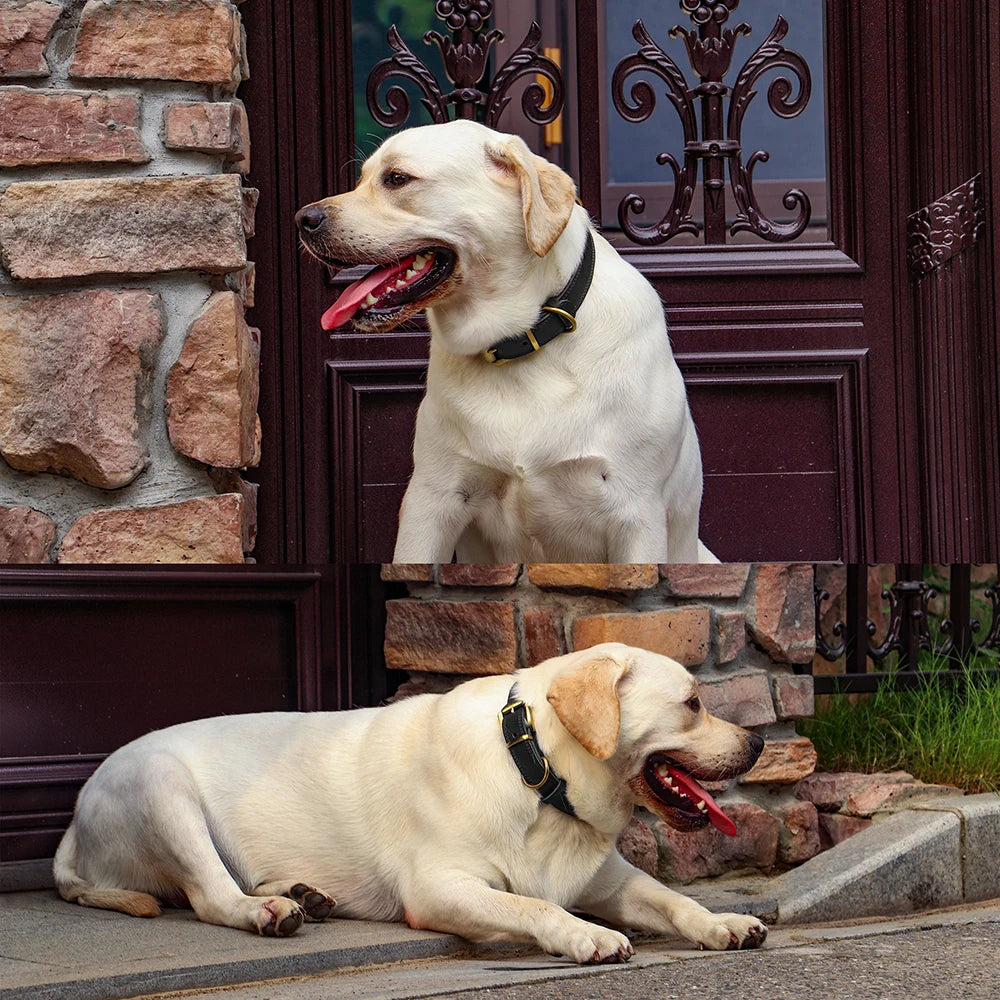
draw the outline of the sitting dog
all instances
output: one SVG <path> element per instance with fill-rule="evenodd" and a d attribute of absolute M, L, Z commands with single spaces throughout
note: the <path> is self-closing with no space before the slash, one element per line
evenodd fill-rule
<path fill-rule="evenodd" d="M 402 505 L 394 562 L 474 562 L 683 562 L 716 561 L 697 539 L 702 487 L 701 455 L 680 372 L 671 351 L 661 301 L 652 286 L 595 231 L 567 173 L 530 151 L 522 139 L 462 120 L 407 130 L 390 138 L 365 162 L 356 190 L 305 206 L 295 215 L 304 247 L 331 268 L 368 263 L 376 267 L 345 290 L 320 321 L 326 330 L 351 322 L 358 331 L 385 332 L 424 308 L 432 331 L 426 389 L 415 424 L 414 470 Z"/>
<path fill-rule="evenodd" d="M 754 916 L 712 913 L 625 862 L 614 845 L 638 803 L 681 831 L 713 826 L 732 835 L 736 828 L 698 781 L 730 778 L 749 769 L 762 751 L 762 738 L 707 714 L 692 676 L 672 659 L 619 644 L 606 644 L 554 658 L 514 674 L 470 680 L 444 695 L 421 694 L 380 708 L 331 713 L 273 713 L 205 719 L 149 733 L 110 755 L 85 785 L 54 861 L 55 885 L 66 900 L 143 916 L 158 915 L 161 901 L 191 904 L 200 920 L 282 937 L 332 911 L 351 918 L 408 922 L 412 927 L 452 932 L 476 941 L 526 941 L 580 963 L 627 960 L 634 951 L 626 935 L 569 913 L 575 908 L 618 926 L 679 936 L 710 949 L 756 947 L 767 930 Z"/>

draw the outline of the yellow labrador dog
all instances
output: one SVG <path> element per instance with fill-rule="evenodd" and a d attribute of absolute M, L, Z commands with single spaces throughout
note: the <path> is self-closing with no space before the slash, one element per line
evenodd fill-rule
<path fill-rule="evenodd" d="M 676 935 L 711 949 L 756 947 L 767 930 L 754 916 L 712 913 L 625 862 L 614 846 L 636 803 L 648 807 L 674 827 L 688 831 L 712 824 L 728 834 L 736 829 L 698 782 L 735 776 L 752 766 L 764 744 L 760 737 L 711 716 L 699 702 L 695 680 L 674 660 L 623 645 L 607 644 L 552 659 L 512 675 L 470 680 L 445 695 L 424 694 L 381 708 L 332 713 L 282 713 L 212 718 L 152 732 L 112 754 L 86 783 L 54 862 L 55 884 L 67 900 L 144 916 L 157 915 L 161 901 L 191 904 L 200 920 L 273 935 L 292 934 L 305 919 L 323 919 L 334 906 L 345 917 L 397 921 L 484 941 L 526 941 L 580 963 L 627 960 L 633 952 L 627 936 L 568 912 L 574 908 L 618 926 Z"/>
<path fill-rule="evenodd" d="M 321 320 L 326 330 L 351 322 L 359 331 L 384 332 L 425 308 L 432 334 L 425 396 L 419 408 L 414 445 L 414 469 L 401 510 L 394 562 L 459 562 L 714 562 L 697 537 L 702 488 L 701 456 L 682 378 L 670 348 L 661 301 L 652 286 L 595 231 L 585 210 L 575 202 L 574 181 L 560 169 L 530 152 L 524 141 L 466 120 L 411 129 L 391 137 L 365 162 L 356 190 L 303 207 L 295 216 L 304 246 L 328 266 L 376 265 L 366 276 L 348 287 Z"/>

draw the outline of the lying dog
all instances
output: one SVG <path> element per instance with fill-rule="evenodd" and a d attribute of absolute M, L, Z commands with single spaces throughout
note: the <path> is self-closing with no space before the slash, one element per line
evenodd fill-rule
<path fill-rule="evenodd" d="M 760 737 L 709 715 L 699 701 L 695 680 L 672 659 L 618 644 L 607 644 L 552 659 L 516 674 L 471 680 L 444 695 L 419 695 L 382 708 L 333 713 L 277 713 L 206 719 L 150 733 L 112 754 L 86 783 L 53 864 L 57 889 L 67 900 L 149 917 L 159 913 L 159 901 L 189 902 L 200 920 L 282 937 L 333 909 L 347 917 L 408 922 L 412 927 L 452 932 L 477 941 L 528 941 L 578 962 L 625 961 L 634 951 L 624 934 L 573 915 L 566 908 L 579 909 L 618 926 L 681 936 L 710 949 L 756 947 L 767 931 L 753 916 L 712 913 L 625 862 L 614 846 L 636 803 L 647 807 L 676 829 L 693 830 L 712 824 L 730 834 L 736 828 L 697 781 L 737 776 L 752 766 L 764 745 Z"/>
<path fill-rule="evenodd" d="M 567 174 L 531 152 L 522 140 L 465 120 L 407 130 L 390 138 L 365 162 L 356 190 L 303 207 L 295 216 L 304 246 L 331 268 L 374 263 L 375 269 L 345 290 L 321 320 L 327 330 L 351 321 L 359 331 L 384 332 L 425 308 L 432 333 L 425 397 L 419 407 L 414 444 L 414 469 L 401 510 L 394 562 L 459 562 L 715 562 L 697 538 L 702 486 L 701 456 L 681 374 L 670 349 L 661 301 L 652 286 L 595 232 Z"/>

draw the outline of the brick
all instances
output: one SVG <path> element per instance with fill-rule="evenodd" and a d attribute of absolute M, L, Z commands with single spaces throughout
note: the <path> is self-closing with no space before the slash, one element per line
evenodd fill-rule
<path fill-rule="evenodd" d="M 773 740 L 767 741 L 761 754 L 753 768 L 738 779 L 740 784 L 795 784 L 815 771 L 817 760 L 815 748 L 810 740 L 801 737 L 787 740 Z"/>
<path fill-rule="evenodd" d="M 807 565 L 759 564 L 756 569 L 746 610 L 747 622 L 754 640 L 777 662 L 810 663 L 815 653 L 815 617 L 812 567 Z"/>
<path fill-rule="evenodd" d="M 151 411 L 150 388 L 156 350 L 163 333 L 159 296 L 148 290 L 112 291 L 97 289 L 46 296 L 0 297 L 0 452 L 10 465 L 23 471 L 65 474 L 91 485 L 111 490 L 131 482 L 144 468 L 147 456 L 146 433 Z"/>
<path fill-rule="evenodd" d="M 50 562 L 55 534 L 55 523 L 47 516 L 26 506 L 0 507 L 0 564 L 37 564 Z"/>
<path fill-rule="evenodd" d="M 736 659 L 745 648 L 746 644 L 746 627 L 744 615 L 739 611 L 716 611 L 714 625 L 714 642 L 716 662 L 720 664 L 728 663 Z"/>
<path fill-rule="evenodd" d="M 241 540 L 242 499 L 238 493 L 205 497 L 174 504 L 137 508 L 110 509 L 83 515 L 76 520 L 63 540 L 59 554 L 59 563 L 240 563 L 244 562 Z"/>
<path fill-rule="evenodd" d="M 0 9 L 0 78 L 47 76 L 50 71 L 45 56 L 45 50 L 55 24 L 62 10 L 62 4 L 40 0 L 25 2 L 19 0 L 7 1 Z"/>
<path fill-rule="evenodd" d="M 754 726 L 770 724 L 776 721 L 767 675 L 763 672 L 734 674 L 718 679 L 699 678 L 699 694 L 707 710 L 717 716 L 740 726 Z"/>
<path fill-rule="evenodd" d="M 440 564 L 439 575 L 441 584 L 448 586 L 465 586 L 469 587 L 488 586 L 510 586 L 516 582 L 520 572 L 520 564 L 459 564 Z"/>
<path fill-rule="evenodd" d="M 166 391 L 168 433 L 174 448 L 184 455 L 212 466 L 234 469 L 247 467 L 255 458 L 258 395 L 259 340 L 245 322 L 242 303 L 235 292 L 225 291 L 213 294 L 190 326 L 181 354 L 168 375 Z"/>
<path fill-rule="evenodd" d="M 572 630 L 574 649 L 581 649 L 609 641 L 622 642 L 671 657 L 686 666 L 694 666 L 704 662 L 707 657 L 710 643 L 710 614 L 708 608 L 694 606 L 646 612 L 612 613 L 576 618 Z"/>
<path fill-rule="evenodd" d="M 252 552 L 255 547 L 258 521 L 258 502 L 259 484 L 242 479 L 238 472 L 232 469 L 212 468 L 209 473 L 213 486 L 218 494 L 238 493 L 242 498 L 241 529 L 241 543 L 244 553 Z"/>
<path fill-rule="evenodd" d="M 530 582 L 540 587 L 575 588 L 622 591 L 640 590 L 655 586 L 660 581 L 656 564 L 549 564 L 528 564 L 528 575 Z"/>
<path fill-rule="evenodd" d="M 844 807 L 849 796 L 856 791 L 865 787 L 873 782 L 890 783 L 910 782 L 914 780 L 907 772 L 898 771 L 889 773 L 869 774 L 858 772 L 822 772 L 813 774 L 799 781 L 795 789 L 795 796 L 799 799 L 812 802 L 821 811 L 837 811 Z"/>
<path fill-rule="evenodd" d="M 777 860 L 785 864 L 799 864 L 810 859 L 820 852 L 819 814 L 813 803 L 798 801 L 784 805 L 776 811 L 781 823 L 777 853 Z"/>
<path fill-rule="evenodd" d="M 658 867 L 658 848 L 656 840 L 649 825 L 645 822 L 633 816 L 618 838 L 615 846 L 624 859 L 637 868 L 655 877 Z"/>
<path fill-rule="evenodd" d="M 246 111 L 242 102 L 234 100 L 229 102 L 179 102 L 168 105 L 164 113 L 163 140 L 165 146 L 170 149 L 192 151 L 219 155 L 239 165 L 239 173 L 249 172 L 249 132 Z"/>
<path fill-rule="evenodd" d="M 0 166 L 10 167 L 58 163 L 147 162 L 150 157 L 139 135 L 139 101 L 134 97 L 91 92 L 34 90 L 20 87 L 0 88 Z"/>
<path fill-rule="evenodd" d="M 433 564 L 400 564 L 382 564 L 380 575 L 382 580 L 388 582 L 432 582 Z"/>
<path fill-rule="evenodd" d="M 712 827 L 692 832 L 679 832 L 660 821 L 652 827 L 660 849 L 659 877 L 668 881 L 688 882 L 701 877 L 720 875 L 731 870 L 750 867 L 768 870 L 774 866 L 777 855 L 781 821 L 750 802 L 719 802 L 720 807 L 737 825 L 737 835 L 731 838 Z"/>
<path fill-rule="evenodd" d="M 247 264 L 243 269 L 226 274 L 226 285 L 239 295 L 246 309 L 254 308 L 255 282 L 255 263 L 249 260 Z"/>
<path fill-rule="evenodd" d="M 525 659 L 528 665 L 532 666 L 566 652 L 561 609 L 548 605 L 539 605 L 523 609 Z"/>
<path fill-rule="evenodd" d="M 840 843 L 864 829 L 872 825 L 872 820 L 835 813 L 819 812 L 818 817 L 819 836 L 821 850 L 826 850 Z"/>
<path fill-rule="evenodd" d="M 772 685 L 775 707 L 779 720 L 786 720 L 811 717 L 814 713 L 814 684 L 812 675 L 772 674 Z"/>
<path fill-rule="evenodd" d="M 234 90 L 241 80 L 241 27 L 239 15 L 226 0 L 88 0 L 83 10 L 70 74 L 79 77 L 158 79 L 220 85 Z"/>
<path fill-rule="evenodd" d="M 712 565 L 664 564 L 659 567 L 660 574 L 667 583 L 672 594 L 679 597 L 696 597 L 726 599 L 738 598 L 743 594 L 750 571 L 750 564 L 725 563 Z"/>
<path fill-rule="evenodd" d="M 507 602 L 454 602 L 401 599 L 386 602 L 387 617 L 384 647 L 387 668 L 394 669 L 479 675 L 508 673 L 516 669 L 516 641 L 514 627 L 514 604 Z"/>
<path fill-rule="evenodd" d="M 63 278 L 96 274 L 141 274 L 177 270 L 201 270 L 220 274 L 246 266 L 246 239 L 243 229 L 243 188 L 237 175 L 212 175 L 195 177 L 113 178 L 12 183 L 0 198 L 0 258 L 15 279 Z"/>

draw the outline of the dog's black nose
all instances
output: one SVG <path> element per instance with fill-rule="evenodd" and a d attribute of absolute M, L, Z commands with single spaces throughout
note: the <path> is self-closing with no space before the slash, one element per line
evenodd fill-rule
<path fill-rule="evenodd" d="M 750 733 L 748 742 L 755 761 L 760 755 L 764 747 L 765 743 L 764 739 L 758 734 L 754 733 Z"/>
<path fill-rule="evenodd" d="M 306 233 L 315 234 L 322 228 L 327 218 L 324 210 L 319 204 L 311 204 L 302 208 L 296 213 L 295 222 L 299 230 Z"/>

